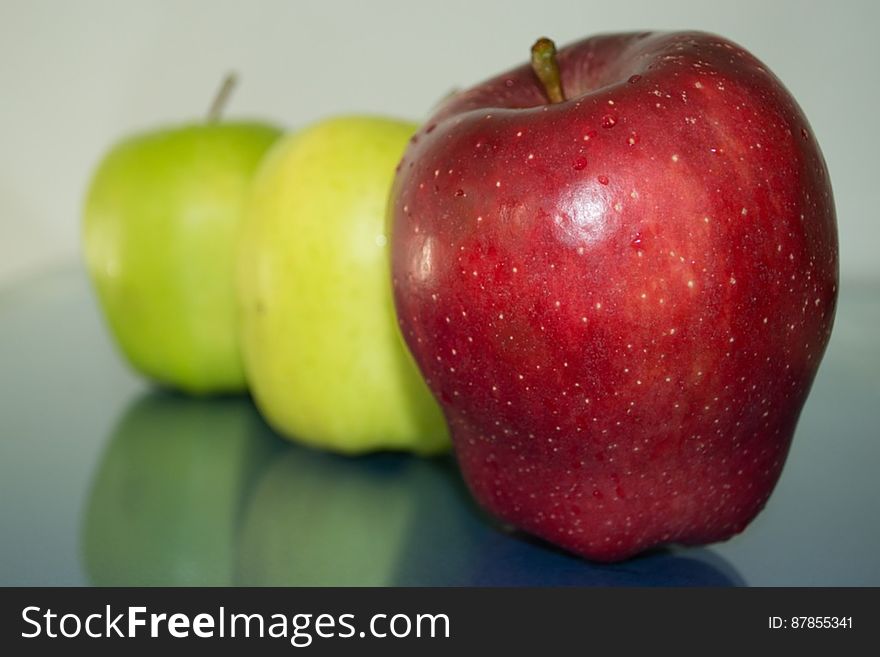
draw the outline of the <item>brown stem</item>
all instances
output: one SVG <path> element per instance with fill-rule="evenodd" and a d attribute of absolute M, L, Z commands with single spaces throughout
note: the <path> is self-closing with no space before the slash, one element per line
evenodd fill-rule
<path fill-rule="evenodd" d="M 536 41 L 531 50 L 531 65 L 535 74 L 543 86 L 548 99 L 552 103 L 560 103 L 566 100 L 562 86 L 560 72 L 556 56 L 557 51 L 554 43 L 550 38 L 542 37 Z"/>
<path fill-rule="evenodd" d="M 224 78 L 222 83 L 207 113 L 207 122 L 216 122 L 220 120 L 224 109 L 233 90 L 237 83 L 237 75 L 233 72 L 229 72 Z"/>

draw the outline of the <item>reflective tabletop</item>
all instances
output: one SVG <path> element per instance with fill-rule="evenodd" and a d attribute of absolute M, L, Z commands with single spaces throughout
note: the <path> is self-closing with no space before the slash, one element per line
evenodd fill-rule
<path fill-rule="evenodd" d="M 880 352 L 876 335 L 880 326 L 880 284 L 844 284 L 833 338 L 802 417 L 780 482 L 766 508 L 744 533 L 724 543 L 701 548 L 662 550 L 616 565 L 593 565 L 492 522 L 471 501 L 451 458 L 421 459 L 396 453 L 348 459 L 301 447 L 279 438 L 264 424 L 247 396 L 197 400 L 153 388 L 127 369 L 110 340 L 83 273 L 73 265 L 0 290 L 0 585 L 581 585 L 668 586 L 691 585 L 880 585 L 880 476 Z"/>

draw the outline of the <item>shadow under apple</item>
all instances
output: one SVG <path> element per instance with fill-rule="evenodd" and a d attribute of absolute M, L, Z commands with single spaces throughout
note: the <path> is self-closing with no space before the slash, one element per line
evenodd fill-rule
<path fill-rule="evenodd" d="M 94 480 L 83 524 L 82 544 L 85 568 L 93 585 L 132 586 L 232 585 L 241 510 L 251 484 L 282 442 L 266 428 L 248 397 L 197 399 L 163 391 L 150 391 L 132 403 L 115 427 Z"/>

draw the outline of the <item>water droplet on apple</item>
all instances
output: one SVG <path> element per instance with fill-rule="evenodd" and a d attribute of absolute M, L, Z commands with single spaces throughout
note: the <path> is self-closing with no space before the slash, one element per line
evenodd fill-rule
<path fill-rule="evenodd" d="M 607 129 L 615 126 L 617 122 L 617 118 L 612 115 L 608 114 L 603 116 L 601 123 L 602 127 Z"/>
<path fill-rule="evenodd" d="M 604 497 L 599 489 L 594 489 L 592 492 L 593 497 L 597 499 L 601 499 Z"/>
<path fill-rule="evenodd" d="M 509 78 L 505 80 L 505 84 L 507 87 L 511 87 L 514 86 L 515 83 L 513 79 Z"/>
<path fill-rule="evenodd" d="M 576 159 L 573 165 L 573 169 L 580 171 L 586 168 L 587 164 L 587 159 L 582 156 Z"/>
<path fill-rule="evenodd" d="M 643 250 L 643 241 L 641 235 L 637 232 L 631 242 L 630 246 L 637 250 Z"/>
<path fill-rule="evenodd" d="M 630 84 L 634 84 L 640 81 L 642 76 L 637 74 L 630 76 L 631 77 L 627 80 Z"/>
<path fill-rule="evenodd" d="M 801 128 L 801 134 L 804 139 L 809 139 L 809 132 L 805 129 L 807 128 Z"/>
<path fill-rule="evenodd" d="M 609 180 L 608 176 L 604 175 L 599 175 L 597 178 L 598 182 L 603 185 L 607 185 L 609 184 Z"/>
<path fill-rule="evenodd" d="M 455 192 L 455 196 L 457 197 L 461 197 L 465 195 L 465 194 L 464 190 L 459 188 Z"/>
<path fill-rule="evenodd" d="M 630 134 L 630 135 L 627 139 L 627 144 L 631 146 L 633 146 L 638 143 L 639 139 L 638 134 L 634 132 Z"/>
<path fill-rule="evenodd" d="M 436 124 L 432 124 L 428 126 L 425 131 L 426 134 L 429 134 L 434 131 L 434 130 L 437 126 Z"/>

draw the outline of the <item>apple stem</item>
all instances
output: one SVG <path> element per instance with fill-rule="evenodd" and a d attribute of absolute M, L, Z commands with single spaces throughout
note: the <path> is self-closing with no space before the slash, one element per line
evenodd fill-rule
<path fill-rule="evenodd" d="M 562 86 L 560 71 L 556 55 L 557 53 L 555 44 L 550 38 L 542 37 L 536 41 L 531 50 L 531 66 L 536 76 L 542 84 L 548 99 L 552 103 L 560 103 L 566 100 Z"/>
<path fill-rule="evenodd" d="M 237 75 L 233 72 L 229 72 L 225 76 L 217 93 L 207 113 L 207 122 L 215 122 L 219 121 L 230 96 L 237 83 Z"/>

